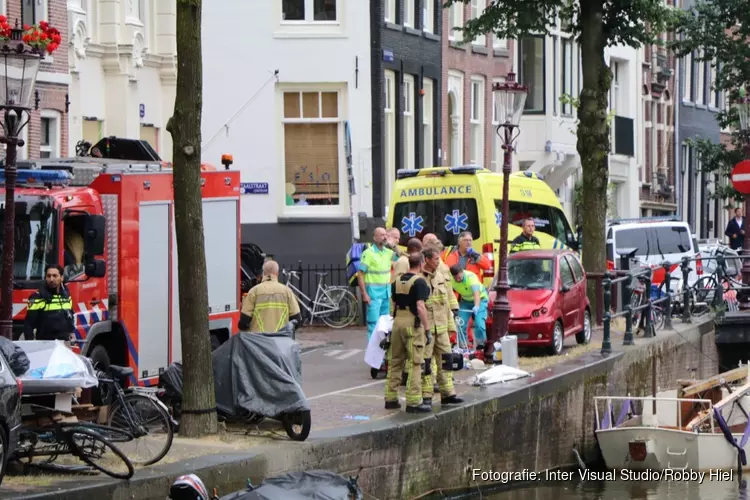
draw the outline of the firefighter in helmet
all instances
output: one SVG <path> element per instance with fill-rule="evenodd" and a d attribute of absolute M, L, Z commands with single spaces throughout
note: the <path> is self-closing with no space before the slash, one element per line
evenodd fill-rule
<path fill-rule="evenodd" d="M 238 326 L 241 331 L 248 331 L 254 333 L 274 333 L 280 330 L 291 320 L 299 320 L 301 316 L 298 302 L 292 291 L 285 285 L 278 282 L 279 267 L 277 262 L 268 259 L 263 265 L 263 278 L 261 283 L 254 287 L 248 292 L 243 301 L 240 321 Z"/>

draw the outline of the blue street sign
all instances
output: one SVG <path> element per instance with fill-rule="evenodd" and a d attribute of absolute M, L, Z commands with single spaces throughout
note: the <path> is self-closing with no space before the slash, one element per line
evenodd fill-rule
<path fill-rule="evenodd" d="M 145 104 L 139 104 L 139 114 L 140 118 L 144 118 L 145 116 Z"/>
<path fill-rule="evenodd" d="M 383 60 L 386 62 L 393 62 L 394 60 L 394 55 L 392 51 L 387 49 L 383 49 Z"/>
<path fill-rule="evenodd" d="M 241 194 L 269 194 L 269 184 L 267 183 L 250 182 L 244 183 L 240 182 L 240 190 Z"/>

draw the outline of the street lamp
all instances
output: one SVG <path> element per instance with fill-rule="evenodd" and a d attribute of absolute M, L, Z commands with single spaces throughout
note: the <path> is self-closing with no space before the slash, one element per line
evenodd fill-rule
<path fill-rule="evenodd" d="M 19 135 L 24 126 L 28 123 L 30 115 L 30 101 L 38 73 L 41 56 L 40 50 L 24 44 L 24 30 L 17 27 L 10 29 L 4 19 L 0 30 L 0 112 L 2 116 L 0 123 L 4 133 L 0 138 L 0 143 L 7 145 L 4 164 L 5 184 L 5 205 L 3 227 L 2 258 L 2 270 L 0 277 L 2 288 L 0 295 L 0 335 L 12 339 L 13 282 L 14 268 L 15 233 L 14 229 L 15 217 L 15 187 L 17 175 L 16 166 L 17 147 L 22 147 L 24 142 Z"/>
<path fill-rule="evenodd" d="M 507 294 L 509 289 L 507 260 L 508 250 L 509 198 L 509 189 L 512 161 L 513 143 L 520 133 L 519 125 L 526 101 L 528 91 L 527 87 L 516 82 L 514 72 L 509 72 L 504 83 L 497 83 L 492 86 L 495 97 L 495 110 L 498 122 L 497 134 L 503 139 L 502 149 L 504 150 L 502 207 L 501 216 L 501 237 L 500 241 L 498 274 L 495 287 L 496 295 L 493 307 L 493 316 L 492 331 L 486 345 L 486 359 L 490 359 L 494 352 L 494 343 L 507 333 L 510 313 L 510 306 Z"/>
<path fill-rule="evenodd" d="M 733 104 L 739 116 L 739 127 L 738 132 L 740 140 L 744 147 L 744 151 L 746 158 L 750 159 L 750 97 L 745 96 L 747 95 L 744 87 L 740 89 L 740 98 Z M 745 205 L 743 253 L 746 257 L 743 260 L 741 271 L 743 287 L 750 287 L 750 220 L 748 217 L 749 200 L 750 196 L 745 195 Z M 741 293 L 740 309 L 745 310 L 750 310 L 750 293 L 747 289 L 743 289 Z"/>

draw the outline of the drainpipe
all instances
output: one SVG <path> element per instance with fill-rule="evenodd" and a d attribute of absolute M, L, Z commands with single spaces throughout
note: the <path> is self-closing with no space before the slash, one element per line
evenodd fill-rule
<path fill-rule="evenodd" d="M 679 118 L 682 99 L 681 71 L 682 59 L 675 58 L 677 69 L 675 72 L 676 99 L 674 99 L 674 113 L 675 117 L 674 128 L 675 133 L 674 156 L 675 162 L 673 167 L 675 183 L 675 199 L 677 206 L 677 216 L 680 220 L 684 220 L 683 213 L 683 191 L 684 173 L 682 173 L 681 148 L 681 137 L 679 125 Z"/>

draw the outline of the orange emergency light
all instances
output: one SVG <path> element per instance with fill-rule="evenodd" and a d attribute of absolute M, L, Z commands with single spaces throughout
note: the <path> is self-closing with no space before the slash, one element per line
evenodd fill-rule
<path fill-rule="evenodd" d="M 226 170 L 228 170 L 230 166 L 233 162 L 233 158 L 231 154 L 223 154 L 221 158 L 221 163 L 224 165 Z"/>

